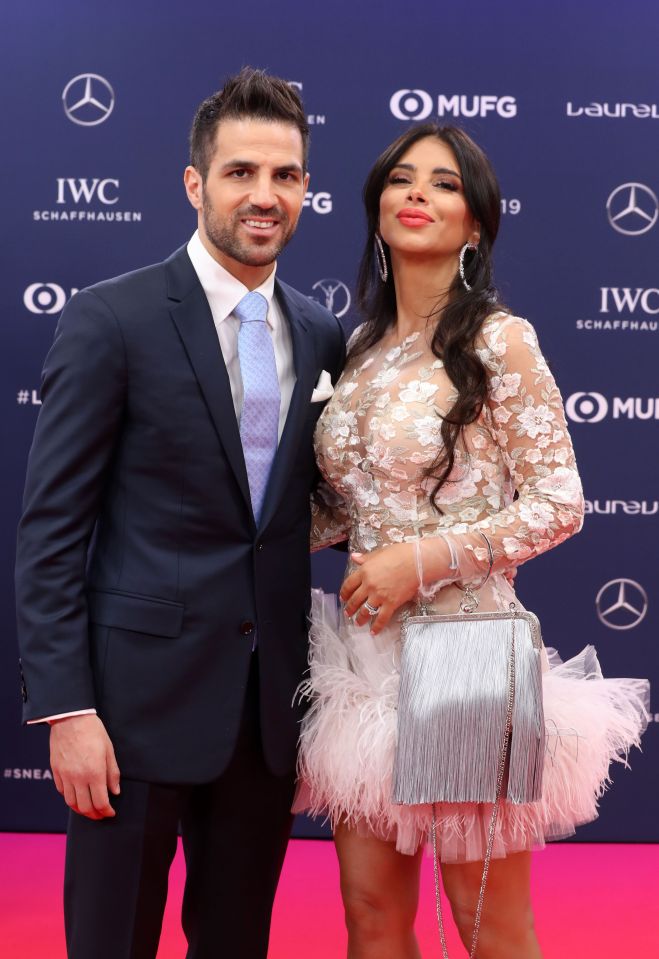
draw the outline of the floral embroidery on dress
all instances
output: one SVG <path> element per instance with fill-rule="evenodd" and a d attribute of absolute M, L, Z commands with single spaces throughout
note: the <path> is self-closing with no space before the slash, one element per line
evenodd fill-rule
<path fill-rule="evenodd" d="M 494 546 L 496 570 L 509 569 L 568 538 L 582 526 L 583 496 L 558 388 L 541 353 L 533 326 L 523 319 L 498 312 L 484 323 L 476 349 L 489 374 L 488 401 L 477 420 L 466 428 L 457 448 L 453 472 L 436 497 L 441 514 L 433 508 L 428 495 L 434 484 L 424 476 L 424 469 L 435 460 L 441 444 L 441 419 L 455 400 L 455 388 L 420 333 L 414 333 L 397 346 L 387 348 L 377 345 L 348 364 L 318 422 L 315 437 L 316 455 L 324 481 L 312 500 L 312 548 L 317 549 L 349 537 L 352 550 L 365 550 L 449 529 L 477 545 L 477 530 L 484 531 Z"/>

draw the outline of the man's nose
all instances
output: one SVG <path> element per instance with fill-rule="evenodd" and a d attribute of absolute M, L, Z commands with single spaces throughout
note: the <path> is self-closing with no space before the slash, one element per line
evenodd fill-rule
<path fill-rule="evenodd" d="M 265 210 L 270 209 L 276 205 L 276 198 L 271 177 L 263 175 L 256 178 L 253 182 L 250 198 L 251 204 Z"/>

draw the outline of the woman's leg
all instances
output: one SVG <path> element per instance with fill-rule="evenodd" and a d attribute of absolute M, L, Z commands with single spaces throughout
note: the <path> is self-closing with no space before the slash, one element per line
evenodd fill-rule
<path fill-rule="evenodd" d="M 531 853 L 524 852 L 511 855 L 504 859 L 495 859 L 491 861 L 476 953 L 477 959 L 541 959 L 541 951 L 535 935 L 530 897 L 530 875 Z M 471 945 L 475 914 L 483 868 L 482 861 L 459 864 L 442 864 L 442 876 L 445 890 L 451 904 L 453 916 L 464 944 L 469 949 Z"/>
<path fill-rule="evenodd" d="M 344 825 L 338 825 L 334 837 L 340 866 L 341 886 L 348 932 L 348 959 L 421 959 L 413 928 L 418 902 L 421 850 L 414 856 L 402 855 L 396 851 L 394 843 L 362 836 Z"/>

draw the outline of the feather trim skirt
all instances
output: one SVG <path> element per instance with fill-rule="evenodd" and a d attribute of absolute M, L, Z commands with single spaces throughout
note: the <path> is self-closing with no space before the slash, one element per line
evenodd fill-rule
<path fill-rule="evenodd" d="M 399 679 L 400 629 L 393 623 L 375 638 L 367 628 L 351 624 L 338 609 L 335 598 L 315 589 L 313 597 L 309 679 L 300 687 L 300 694 L 309 697 L 312 703 L 302 723 L 299 760 L 299 785 L 293 811 L 328 818 L 333 826 L 343 821 L 361 833 L 394 842 L 399 852 L 411 855 L 427 840 L 431 815 L 430 805 L 400 806 L 390 801 L 396 730 Z M 627 764 L 628 750 L 638 744 L 648 721 L 649 683 L 642 679 L 603 679 L 594 648 L 590 645 L 564 664 L 553 649 L 548 651 L 543 690 L 547 739 L 542 798 L 537 802 L 517 805 L 503 801 L 498 819 L 493 853 L 495 857 L 543 846 L 546 841 L 572 836 L 577 826 L 597 818 L 598 801 L 609 783 L 609 768 L 612 760 Z M 455 804 L 437 804 L 439 852 L 443 862 L 483 860 L 492 805 L 471 803 Z"/>

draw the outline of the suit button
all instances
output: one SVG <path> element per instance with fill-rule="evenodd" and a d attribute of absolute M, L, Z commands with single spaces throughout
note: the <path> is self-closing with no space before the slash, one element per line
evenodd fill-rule
<path fill-rule="evenodd" d="M 253 632 L 254 628 L 254 623 L 250 621 L 243 621 L 239 627 L 239 632 L 243 635 L 248 635 Z"/>
<path fill-rule="evenodd" d="M 263 544 L 264 543 L 259 542 L 256 548 L 258 552 L 262 551 L 264 547 Z"/>

